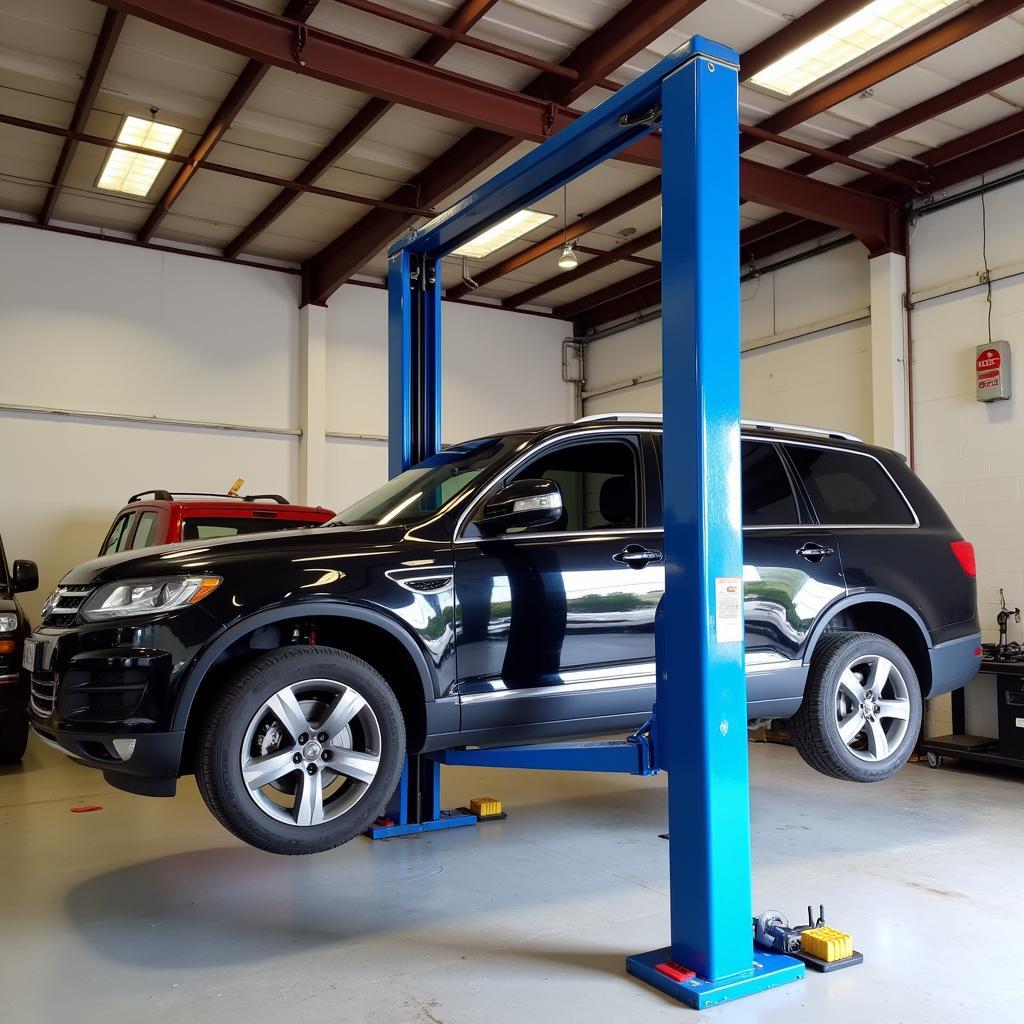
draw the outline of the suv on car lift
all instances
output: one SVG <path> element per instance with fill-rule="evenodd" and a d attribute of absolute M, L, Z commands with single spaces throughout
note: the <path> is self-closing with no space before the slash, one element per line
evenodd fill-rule
<path fill-rule="evenodd" d="M 245 495 L 190 492 L 174 494 L 162 488 L 133 495 L 115 517 L 99 550 L 100 556 L 129 550 L 193 540 L 203 540 L 319 525 L 335 516 L 331 509 L 292 505 L 282 496 L 273 494 Z"/>
<path fill-rule="evenodd" d="M 663 586 L 660 418 L 621 414 L 483 438 L 450 447 L 392 480 L 318 529 L 189 544 L 98 559 L 70 571 L 45 605 L 43 625 L 29 641 L 32 721 L 39 734 L 128 791 L 170 796 L 180 775 L 194 772 L 209 809 L 235 836 L 277 854 L 331 849 L 360 833 L 379 815 L 397 784 L 405 752 L 632 730 L 649 716 L 655 689 L 654 619 Z M 900 456 L 845 434 L 749 422 L 742 431 L 746 656 L 749 720 L 789 718 L 796 747 L 812 767 L 838 778 L 866 782 L 887 778 L 907 760 L 920 729 L 923 699 L 964 685 L 981 663 L 972 549 Z"/>

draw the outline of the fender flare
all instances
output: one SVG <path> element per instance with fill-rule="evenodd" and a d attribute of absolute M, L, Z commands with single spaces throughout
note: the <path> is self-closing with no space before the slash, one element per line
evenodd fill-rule
<path fill-rule="evenodd" d="M 852 607 L 862 604 L 885 604 L 898 609 L 910 617 L 918 627 L 927 650 L 931 651 L 933 645 L 929 631 L 919 613 L 904 601 L 887 594 L 869 591 L 842 598 L 834 604 L 815 626 L 808 638 L 802 660 L 805 666 L 809 664 L 819 639 L 835 616 Z"/>
<path fill-rule="evenodd" d="M 262 627 L 298 617 L 308 617 L 344 619 L 368 623 L 383 629 L 400 643 L 410 656 L 419 676 L 425 703 L 435 700 L 434 685 L 434 674 L 426 655 L 411 635 L 390 617 L 381 611 L 357 605 L 321 601 L 295 603 L 261 611 L 236 622 L 222 632 L 202 650 L 187 673 L 174 716 L 172 729 L 185 730 L 195 698 L 205 678 L 221 654 L 240 638 Z"/>

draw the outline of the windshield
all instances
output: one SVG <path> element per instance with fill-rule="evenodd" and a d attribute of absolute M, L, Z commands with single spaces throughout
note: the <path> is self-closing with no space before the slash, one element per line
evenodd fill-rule
<path fill-rule="evenodd" d="M 411 525 L 429 518 L 464 492 L 474 479 L 511 452 L 530 435 L 520 433 L 479 439 L 449 447 L 391 480 L 329 521 L 325 526 Z"/>

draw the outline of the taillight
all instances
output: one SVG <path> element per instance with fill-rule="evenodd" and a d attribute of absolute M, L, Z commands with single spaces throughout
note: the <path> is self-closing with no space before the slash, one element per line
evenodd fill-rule
<path fill-rule="evenodd" d="M 956 558 L 964 572 L 968 577 L 976 577 L 976 560 L 973 545 L 969 542 L 962 540 L 951 542 L 951 548 Z"/>

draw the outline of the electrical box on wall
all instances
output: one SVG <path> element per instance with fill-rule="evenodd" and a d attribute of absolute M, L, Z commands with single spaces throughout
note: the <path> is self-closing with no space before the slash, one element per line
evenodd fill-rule
<path fill-rule="evenodd" d="M 981 402 L 990 402 L 1009 399 L 1011 395 L 1010 364 L 1010 347 L 1008 341 L 997 341 L 976 347 L 976 399 Z"/>

